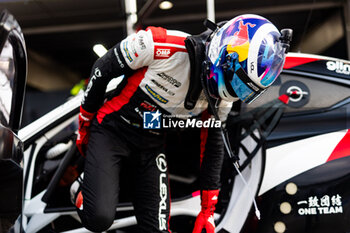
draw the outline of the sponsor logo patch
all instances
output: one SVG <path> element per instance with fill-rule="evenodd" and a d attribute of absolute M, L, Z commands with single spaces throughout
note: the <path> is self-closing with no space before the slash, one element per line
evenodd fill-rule
<path fill-rule="evenodd" d="M 154 59 L 167 59 L 169 58 L 177 52 L 187 52 L 186 48 L 181 46 L 173 45 L 175 46 L 157 45 L 154 48 Z"/>
<path fill-rule="evenodd" d="M 133 38 L 130 44 L 131 49 L 133 53 L 135 56 L 136 57 L 138 57 L 139 56 L 137 52 L 136 53 L 135 42 L 136 44 L 135 38 Z"/>
<path fill-rule="evenodd" d="M 124 68 L 124 65 L 120 58 L 116 48 L 114 48 L 114 53 L 117 59 L 118 63 L 121 68 Z"/>
<path fill-rule="evenodd" d="M 90 79 L 86 89 L 84 95 L 82 102 L 83 105 L 85 102 L 86 97 L 87 99 L 88 94 L 90 91 L 96 79 L 96 77 L 94 74 Z M 95 71 L 96 74 L 96 70 L 99 70 L 97 67 Z M 100 71 L 99 73 L 101 73 Z"/>
<path fill-rule="evenodd" d="M 155 53 L 155 58 L 169 58 L 171 53 L 171 49 L 161 48 L 156 48 Z"/>
<path fill-rule="evenodd" d="M 124 41 L 123 44 L 123 49 L 125 53 L 127 58 L 129 61 L 130 62 L 134 61 L 133 60 L 127 47 L 128 45 L 128 41 Z"/>
<path fill-rule="evenodd" d="M 251 62 L 250 65 L 250 73 L 253 73 L 255 69 L 255 65 L 254 62 Z"/>
<path fill-rule="evenodd" d="M 141 50 L 145 50 L 146 48 L 146 46 L 144 42 L 144 38 L 141 34 L 138 38 L 138 43 L 141 49 Z"/>
<path fill-rule="evenodd" d="M 158 168 L 161 172 L 166 172 L 167 170 L 167 163 L 165 157 L 165 155 L 164 154 L 160 154 L 156 159 L 156 163 Z"/>
<path fill-rule="evenodd" d="M 298 207 L 297 211 L 299 215 L 323 215 L 328 214 L 326 215 L 335 214 L 342 214 L 343 212 L 342 198 L 339 194 L 335 194 L 333 195 L 323 195 L 322 197 L 316 196 L 309 196 L 306 200 L 302 200 L 297 202 Z"/>
<path fill-rule="evenodd" d="M 156 106 L 153 105 L 146 101 L 145 101 L 141 103 L 140 106 L 141 107 L 146 110 L 149 111 L 156 111 L 157 107 L 156 109 Z"/>
<path fill-rule="evenodd" d="M 159 181 L 159 188 L 160 186 L 159 193 L 160 200 L 159 205 L 159 211 L 158 215 L 159 225 L 159 230 L 167 230 L 167 216 L 165 211 L 167 210 L 167 198 L 168 193 L 167 178 L 166 171 L 167 173 L 167 163 L 165 159 L 165 155 L 163 154 L 159 154 L 156 159 L 156 163 L 158 168 L 160 172 Z"/>
<path fill-rule="evenodd" d="M 180 87 L 181 86 L 181 82 L 180 82 L 172 77 L 168 75 L 163 72 L 161 73 L 156 74 L 163 79 L 167 81 L 171 84 L 176 87 Z"/>
<path fill-rule="evenodd" d="M 326 64 L 328 70 L 333 71 L 337 73 L 348 75 L 350 75 L 350 64 L 348 63 L 344 63 L 341 61 L 328 61 Z"/>
<path fill-rule="evenodd" d="M 173 96 L 175 95 L 175 93 L 171 91 L 167 88 L 162 85 L 155 80 L 153 79 L 150 80 L 156 85 L 156 86 L 164 91 L 170 95 Z"/>
<path fill-rule="evenodd" d="M 101 77 L 102 75 L 102 74 L 99 68 L 95 68 L 94 75 L 97 77 Z"/>
<path fill-rule="evenodd" d="M 168 103 L 168 100 L 163 97 L 156 92 L 146 84 L 146 86 L 145 87 L 149 94 L 158 101 L 165 104 Z"/>

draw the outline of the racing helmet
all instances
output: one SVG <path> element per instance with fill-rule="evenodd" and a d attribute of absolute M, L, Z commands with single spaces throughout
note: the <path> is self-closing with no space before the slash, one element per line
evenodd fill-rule
<path fill-rule="evenodd" d="M 206 48 L 207 64 L 207 73 L 206 82 L 209 94 L 215 98 L 220 98 L 227 101 L 235 101 L 239 99 L 246 103 L 250 103 L 260 95 L 276 80 L 282 69 L 285 58 L 286 48 L 280 40 L 281 34 L 271 22 L 261 16 L 250 14 L 247 14 L 238 16 L 227 22 L 221 27 L 216 29 L 212 35 L 211 39 Z"/>

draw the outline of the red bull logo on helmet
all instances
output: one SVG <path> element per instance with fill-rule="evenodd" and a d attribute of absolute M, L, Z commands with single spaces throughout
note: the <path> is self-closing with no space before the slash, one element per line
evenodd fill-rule
<path fill-rule="evenodd" d="M 224 29 L 222 36 L 221 44 L 227 44 L 227 52 L 229 53 L 236 52 L 238 55 L 239 62 L 243 62 L 248 58 L 248 54 L 251 41 L 256 31 L 263 24 L 269 22 L 263 18 L 256 15 L 243 15 L 232 19 L 232 22 L 228 28 Z M 230 38 L 229 41 L 225 41 L 225 38 Z"/>
<path fill-rule="evenodd" d="M 228 53 L 237 52 L 238 56 L 239 62 L 241 62 L 247 59 L 248 55 L 249 47 L 249 37 L 248 28 L 253 28 L 257 25 L 248 22 L 245 25 L 242 19 L 240 22 L 239 20 L 239 27 L 238 25 L 239 31 L 235 32 L 233 37 L 232 38 L 229 42 L 227 47 L 227 51 Z"/>

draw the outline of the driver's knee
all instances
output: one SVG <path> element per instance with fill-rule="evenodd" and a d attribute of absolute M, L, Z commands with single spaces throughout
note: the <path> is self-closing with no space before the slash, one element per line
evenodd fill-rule
<path fill-rule="evenodd" d="M 115 212 L 111 213 L 109 213 L 106 211 L 96 211 L 96 212 L 88 214 L 85 215 L 85 219 L 83 220 L 82 218 L 82 222 L 84 226 L 84 227 L 91 231 L 96 232 L 102 232 L 107 230 L 113 223 L 115 215 Z"/>

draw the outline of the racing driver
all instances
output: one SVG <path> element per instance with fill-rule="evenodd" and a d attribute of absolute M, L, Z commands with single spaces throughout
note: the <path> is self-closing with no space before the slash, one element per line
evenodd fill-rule
<path fill-rule="evenodd" d="M 127 157 L 132 159 L 132 171 L 135 176 L 133 187 L 133 204 L 140 232 L 169 232 L 170 204 L 166 160 L 163 150 L 165 129 L 147 129 L 143 124 L 147 113 L 152 113 L 152 121 L 160 116 L 189 117 L 210 117 L 217 116 L 215 120 L 225 121 L 234 101 L 252 102 L 273 83 L 281 71 L 284 63 L 286 47 L 281 41 L 281 34 L 271 22 L 261 16 L 253 15 L 241 15 L 219 25 L 211 24 L 211 28 L 199 35 L 192 36 L 183 32 L 156 27 L 149 27 L 129 36 L 113 47 L 93 65 L 89 82 L 80 108 L 78 137 L 76 144 L 81 154 L 86 157 L 83 177 L 78 186 L 73 184 L 71 190 L 77 210 L 83 224 L 87 229 L 97 232 L 107 230 L 114 221 L 118 200 L 122 162 Z M 201 143 L 203 146 L 200 170 L 201 210 L 196 220 L 193 232 L 200 233 L 204 229 L 209 233 L 215 232 L 215 225 L 213 216 L 219 193 L 220 174 L 224 153 L 224 146 L 221 128 L 207 128 L 207 134 Z M 105 96 L 106 85 L 113 79 L 124 74 L 123 80 L 111 95 Z"/>

